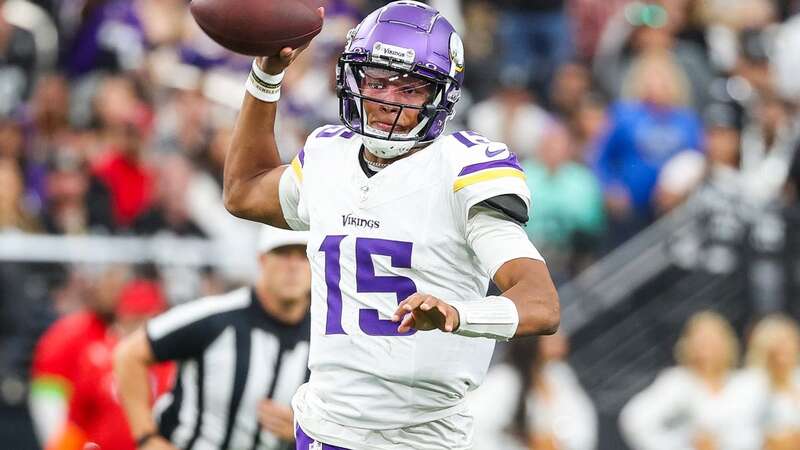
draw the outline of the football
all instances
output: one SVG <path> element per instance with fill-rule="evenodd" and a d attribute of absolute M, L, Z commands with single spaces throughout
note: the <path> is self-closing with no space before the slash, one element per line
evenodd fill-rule
<path fill-rule="evenodd" d="M 274 56 L 284 47 L 297 48 L 307 43 L 322 30 L 322 21 L 317 10 L 321 5 L 321 0 L 193 0 L 190 5 L 190 12 L 202 30 L 215 41 L 224 47 L 237 53 L 254 56 Z"/>

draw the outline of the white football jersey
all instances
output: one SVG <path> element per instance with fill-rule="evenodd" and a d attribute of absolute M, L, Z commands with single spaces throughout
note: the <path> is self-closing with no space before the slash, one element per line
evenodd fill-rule
<path fill-rule="evenodd" d="M 398 323 L 389 320 L 399 302 L 417 291 L 446 300 L 483 301 L 493 268 L 482 267 L 464 234 L 470 207 L 497 195 L 514 194 L 530 205 L 530 194 L 514 155 L 502 143 L 494 143 L 472 132 L 459 132 L 439 139 L 429 146 L 386 167 L 368 178 L 360 165 L 361 137 L 341 126 L 325 126 L 313 132 L 289 169 L 297 188 L 293 205 L 282 202 L 287 222 L 295 229 L 309 229 L 308 255 L 312 271 L 310 382 L 302 388 L 297 421 L 312 436 L 325 434 L 315 425 L 317 419 L 348 427 L 372 430 L 386 430 L 408 427 L 464 413 L 466 392 L 479 386 L 486 372 L 495 343 L 490 339 L 465 337 L 437 331 L 397 333 Z"/>

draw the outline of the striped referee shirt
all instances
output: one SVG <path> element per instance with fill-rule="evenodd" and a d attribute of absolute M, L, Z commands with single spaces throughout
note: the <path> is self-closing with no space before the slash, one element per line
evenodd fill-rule
<path fill-rule="evenodd" d="M 260 450 L 289 449 L 292 445 L 261 429 L 258 420 L 258 405 L 262 399 L 269 398 L 288 406 L 295 390 L 308 379 L 307 363 L 309 346 L 310 320 L 308 314 L 301 324 L 288 325 L 269 315 L 263 308 L 252 288 L 245 287 L 220 296 L 209 297 L 178 306 L 149 321 L 145 329 L 153 352 L 158 361 L 175 360 L 179 362 L 178 378 L 172 391 L 157 400 L 155 411 L 160 433 L 181 450 Z"/>

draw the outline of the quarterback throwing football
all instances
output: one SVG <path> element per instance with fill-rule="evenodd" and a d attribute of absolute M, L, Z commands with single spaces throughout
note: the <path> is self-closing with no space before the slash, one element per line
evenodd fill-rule
<path fill-rule="evenodd" d="M 526 221 L 531 198 L 515 155 L 505 146 L 469 131 L 441 136 L 460 94 L 464 75 L 463 43 L 450 23 L 435 10 L 418 2 L 398 1 L 373 12 L 349 34 L 337 68 L 337 90 L 342 124 L 325 126 L 314 131 L 290 166 L 281 165 L 273 134 L 282 73 L 302 49 L 284 49 L 278 57 L 257 58 L 247 83 L 247 90 L 225 166 L 225 205 L 233 215 L 281 227 L 309 231 L 308 255 L 312 270 L 310 381 L 299 389 L 293 400 L 297 429 L 297 449 L 419 449 L 470 449 L 473 426 L 464 401 L 465 394 L 482 382 L 496 341 L 523 335 L 555 333 L 559 323 L 558 297 L 546 266 L 520 225 Z M 485 297 L 490 278 L 503 291 L 501 296 Z"/>

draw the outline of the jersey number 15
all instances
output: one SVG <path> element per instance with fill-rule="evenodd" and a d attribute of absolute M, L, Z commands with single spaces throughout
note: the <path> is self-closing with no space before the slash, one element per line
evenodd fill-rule
<path fill-rule="evenodd" d="M 407 277 L 376 275 L 372 255 L 381 255 L 390 257 L 391 265 L 397 268 L 411 268 L 412 243 L 392 240 L 368 238 L 355 238 L 356 288 L 358 293 L 396 293 L 398 303 L 418 291 L 415 283 Z M 342 294 L 340 286 L 341 274 L 340 256 L 342 241 L 347 235 L 330 235 L 325 237 L 320 247 L 325 256 L 325 278 L 327 289 L 327 305 L 326 334 L 347 334 L 342 327 Z M 380 319 L 377 309 L 361 308 L 359 312 L 359 326 L 364 333 L 375 336 L 405 336 L 413 334 L 416 330 L 401 333 L 397 332 L 398 323 L 385 319 Z"/>

